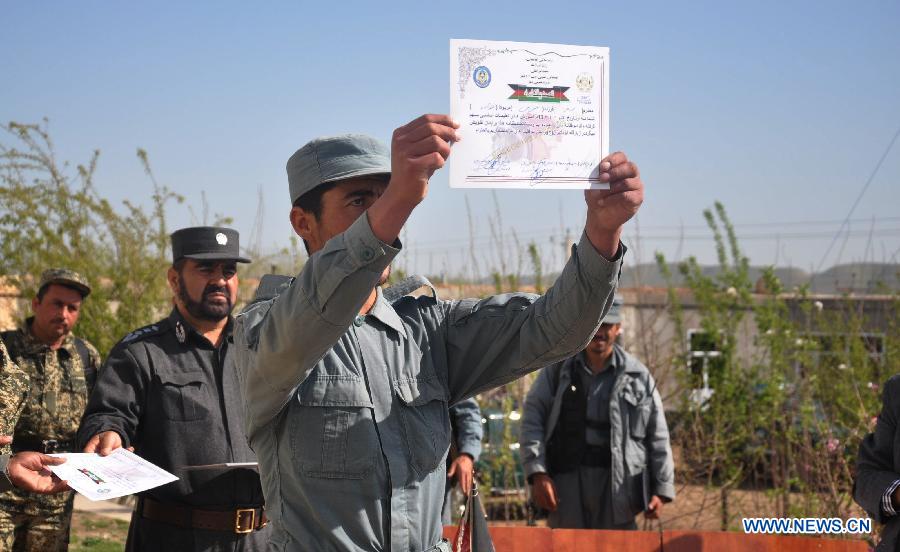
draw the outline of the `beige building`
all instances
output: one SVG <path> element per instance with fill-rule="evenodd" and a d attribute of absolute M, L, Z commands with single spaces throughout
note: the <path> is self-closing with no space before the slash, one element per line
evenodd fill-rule
<path fill-rule="evenodd" d="M 0 330 L 4 330 L 11 329 L 17 326 L 25 310 L 26 304 L 26 300 L 22 298 L 15 286 L 9 284 L 4 278 L 0 278 Z"/>

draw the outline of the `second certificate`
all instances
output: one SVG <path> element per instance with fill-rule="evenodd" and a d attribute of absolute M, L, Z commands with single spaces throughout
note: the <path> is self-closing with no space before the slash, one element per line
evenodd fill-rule
<path fill-rule="evenodd" d="M 532 43 L 467 40 L 451 40 L 451 114 L 460 124 L 461 142 L 454 144 L 450 160 L 450 183 L 451 187 L 584 189 L 609 187 L 599 181 L 599 161 L 608 154 L 609 48 Z"/>

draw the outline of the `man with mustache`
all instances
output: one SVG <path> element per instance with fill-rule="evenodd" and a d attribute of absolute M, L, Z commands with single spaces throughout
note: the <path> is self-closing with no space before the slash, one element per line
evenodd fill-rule
<path fill-rule="evenodd" d="M 217 226 L 180 229 L 171 235 L 173 260 L 167 276 L 175 307 L 167 318 L 128 334 L 111 352 L 87 408 L 78 438 L 85 451 L 105 455 L 120 447 L 133 447 L 135 453 L 179 477 L 178 481 L 141 493 L 131 521 L 126 551 L 260 551 L 266 548 L 268 533 L 258 472 L 251 467 L 200 469 L 185 468 L 218 464 L 256 462 L 256 457 L 248 447 L 243 428 L 243 415 L 230 339 L 233 321 L 231 315 L 238 293 L 237 262 L 251 262 L 240 255 L 238 232 Z"/>
<path fill-rule="evenodd" d="M 520 452 L 526 475 L 532 486 L 532 496 L 537 506 L 549 512 L 548 524 L 553 528 L 578 529 L 636 529 L 635 515 L 643 511 L 646 518 L 657 519 L 664 504 L 675 498 L 673 457 L 662 403 L 653 378 L 646 367 L 616 343 L 621 330 L 621 298 L 616 295 L 612 307 L 586 349 L 581 353 L 543 369 L 533 384 L 525 401 L 520 442 Z"/>
<path fill-rule="evenodd" d="M 42 454 L 58 452 L 75 452 L 78 426 L 88 398 L 92 378 L 100 363 L 100 356 L 90 343 L 73 335 L 72 331 L 78 320 L 82 303 L 91 291 L 86 279 L 76 272 L 62 268 L 48 269 L 42 274 L 32 304 L 33 315 L 17 330 L 3 332 L 0 338 L 6 344 L 11 362 L 26 374 L 25 393 L 12 433 L 12 453 L 36 452 Z M 68 544 L 74 492 L 65 492 L 53 495 L 37 494 L 19 488 L 0 494 L 0 550 L 37 550 L 46 551 L 65 550 Z"/>

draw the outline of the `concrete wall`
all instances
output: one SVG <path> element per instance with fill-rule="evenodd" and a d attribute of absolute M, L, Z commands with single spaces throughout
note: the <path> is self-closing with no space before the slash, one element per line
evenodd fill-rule
<path fill-rule="evenodd" d="M 17 290 L 12 286 L 0 279 L 0 330 L 5 330 L 15 328 L 18 324 L 25 312 L 27 305 L 27 301 L 21 298 Z"/>

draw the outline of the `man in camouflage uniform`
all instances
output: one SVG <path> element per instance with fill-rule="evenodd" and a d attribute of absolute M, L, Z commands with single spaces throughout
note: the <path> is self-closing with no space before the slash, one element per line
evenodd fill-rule
<path fill-rule="evenodd" d="M 48 493 L 59 492 L 68 488 L 65 483 L 51 476 L 45 468 L 49 465 L 57 465 L 63 463 L 64 459 L 51 457 L 35 452 L 24 452 L 10 458 L 10 445 L 14 428 L 27 396 L 29 381 L 28 375 L 16 366 L 10 358 L 2 340 L 0 340 L 0 473 L 0 492 L 9 490 L 16 486 L 36 492 Z"/>
<path fill-rule="evenodd" d="M 12 447 L 13 452 L 34 451 L 42 453 L 75 452 L 75 438 L 89 393 L 86 375 L 95 375 L 100 362 L 99 354 L 89 343 L 73 336 L 71 332 L 77 322 L 82 302 L 90 292 L 87 282 L 81 275 L 67 269 L 50 269 L 42 274 L 36 296 L 32 301 L 33 315 L 18 329 L 0 334 L 14 363 L 29 376 L 30 384 L 23 408 L 14 427 Z M 74 493 L 68 492 L 55 495 L 36 494 L 16 489 L 0 494 L 0 550 L 31 550 L 50 551 L 67 549 Z"/>

